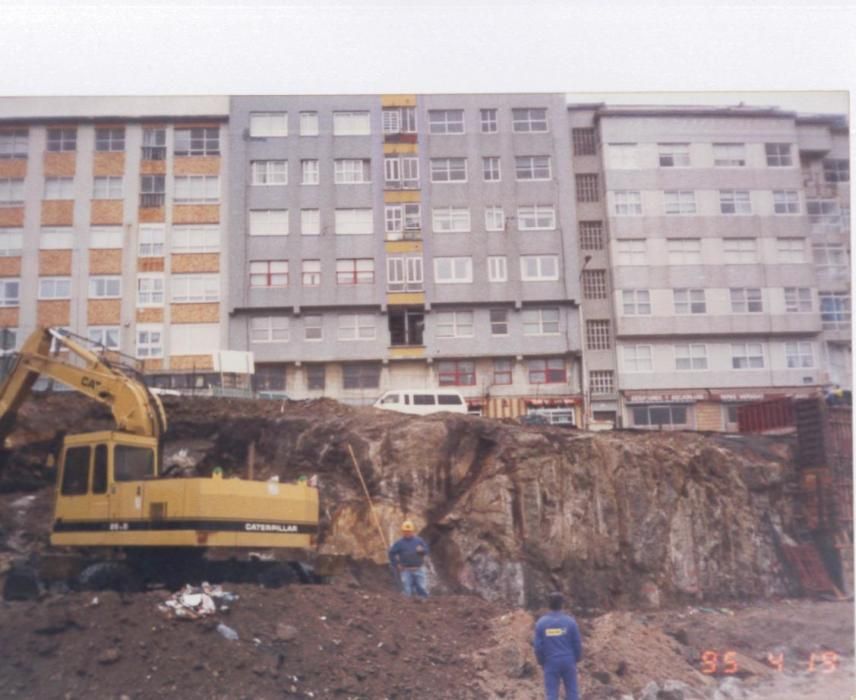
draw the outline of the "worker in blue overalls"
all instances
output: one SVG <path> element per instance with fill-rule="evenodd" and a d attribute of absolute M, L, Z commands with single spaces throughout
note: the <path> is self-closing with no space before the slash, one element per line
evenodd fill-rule
<path fill-rule="evenodd" d="M 428 594 L 427 578 L 424 566 L 424 559 L 429 553 L 428 544 L 420 537 L 415 534 L 415 527 L 411 520 L 407 520 L 402 525 L 402 538 L 395 542 L 389 550 L 389 560 L 395 572 L 400 578 L 403 593 L 408 597 L 427 598 Z"/>
<path fill-rule="evenodd" d="M 558 695 L 560 680 L 564 682 L 566 700 L 579 700 L 577 684 L 576 665 L 582 658 L 582 649 L 580 633 L 575 619 L 562 611 L 564 601 L 561 593 L 553 592 L 549 597 L 550 611 L 538 619 L 535 628 L 534 649 L 537 660 L 543 669 L 546 696 L 546 700 L 558 700 Z"/>

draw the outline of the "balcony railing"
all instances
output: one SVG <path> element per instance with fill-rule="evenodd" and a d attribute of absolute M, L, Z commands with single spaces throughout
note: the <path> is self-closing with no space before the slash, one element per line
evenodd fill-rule
<path fill-rule="evenodd" d="M 166 159 L 166 146 L 144 146 L 142 149 L 142 160 L 151 160 L 158 161 Z"/>
<path fill-rule="evenodd" d="M 140 208 L 158 208 L 164 206 L 165 200 L 165 193 L 144 193 L 140 195 Z"/>

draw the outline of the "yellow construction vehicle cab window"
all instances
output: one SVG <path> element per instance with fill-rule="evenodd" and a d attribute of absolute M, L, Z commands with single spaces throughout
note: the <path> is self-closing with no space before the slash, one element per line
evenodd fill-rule
<path fill-rule="evenodd" d="M 90 449 L 87 445 L 80 447 L 71 447 L 66 450 L 65 456 L 61 490 L 62 495 L 81 495 L 87 493 L 90 461 Z"/>
<path fill-rule="evenodd" d="M 108 484 L 108 448 L 106 444 L 97 444 L 95 450 L 95 455 L 92 480 L 92 494 L 102 494 L 106 493 Z"/>
<path fill-rule="evenodd" d="M 114 480 L 119 481 L 132 481 L 148 479 L 155 477 L 154 466 L 154 451 L 150 448 L 121 445 L 115 445 L 114 450 Z"/>

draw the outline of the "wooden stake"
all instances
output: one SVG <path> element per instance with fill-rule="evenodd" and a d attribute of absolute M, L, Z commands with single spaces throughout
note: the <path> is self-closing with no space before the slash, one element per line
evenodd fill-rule
<path fill-rule="evenodd" d="M 249 445 L 247 457 L 248 480 L 254 480 L 254 470 L 256 451 L 256 445 L 254 440 Z"/>
<path fill-rule="evenodd" d="M 351 445 L 348 442 L 347 448 L 358 476 L 371 511 L 373 519 L 386 551 L 390 548 L 382 529 L 371 498 Z"/>

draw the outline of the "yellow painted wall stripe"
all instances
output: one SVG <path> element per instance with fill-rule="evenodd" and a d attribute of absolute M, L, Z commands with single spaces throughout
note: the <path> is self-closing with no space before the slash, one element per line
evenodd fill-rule
<path fill-rule="evenodd" d="M 416 106 L 416 95 L 400 94 L 390 94 L 386 95 L 381 95 L 381 105 L 384 107 L 393 107 L 400 106 L 398 107 Z"/>

